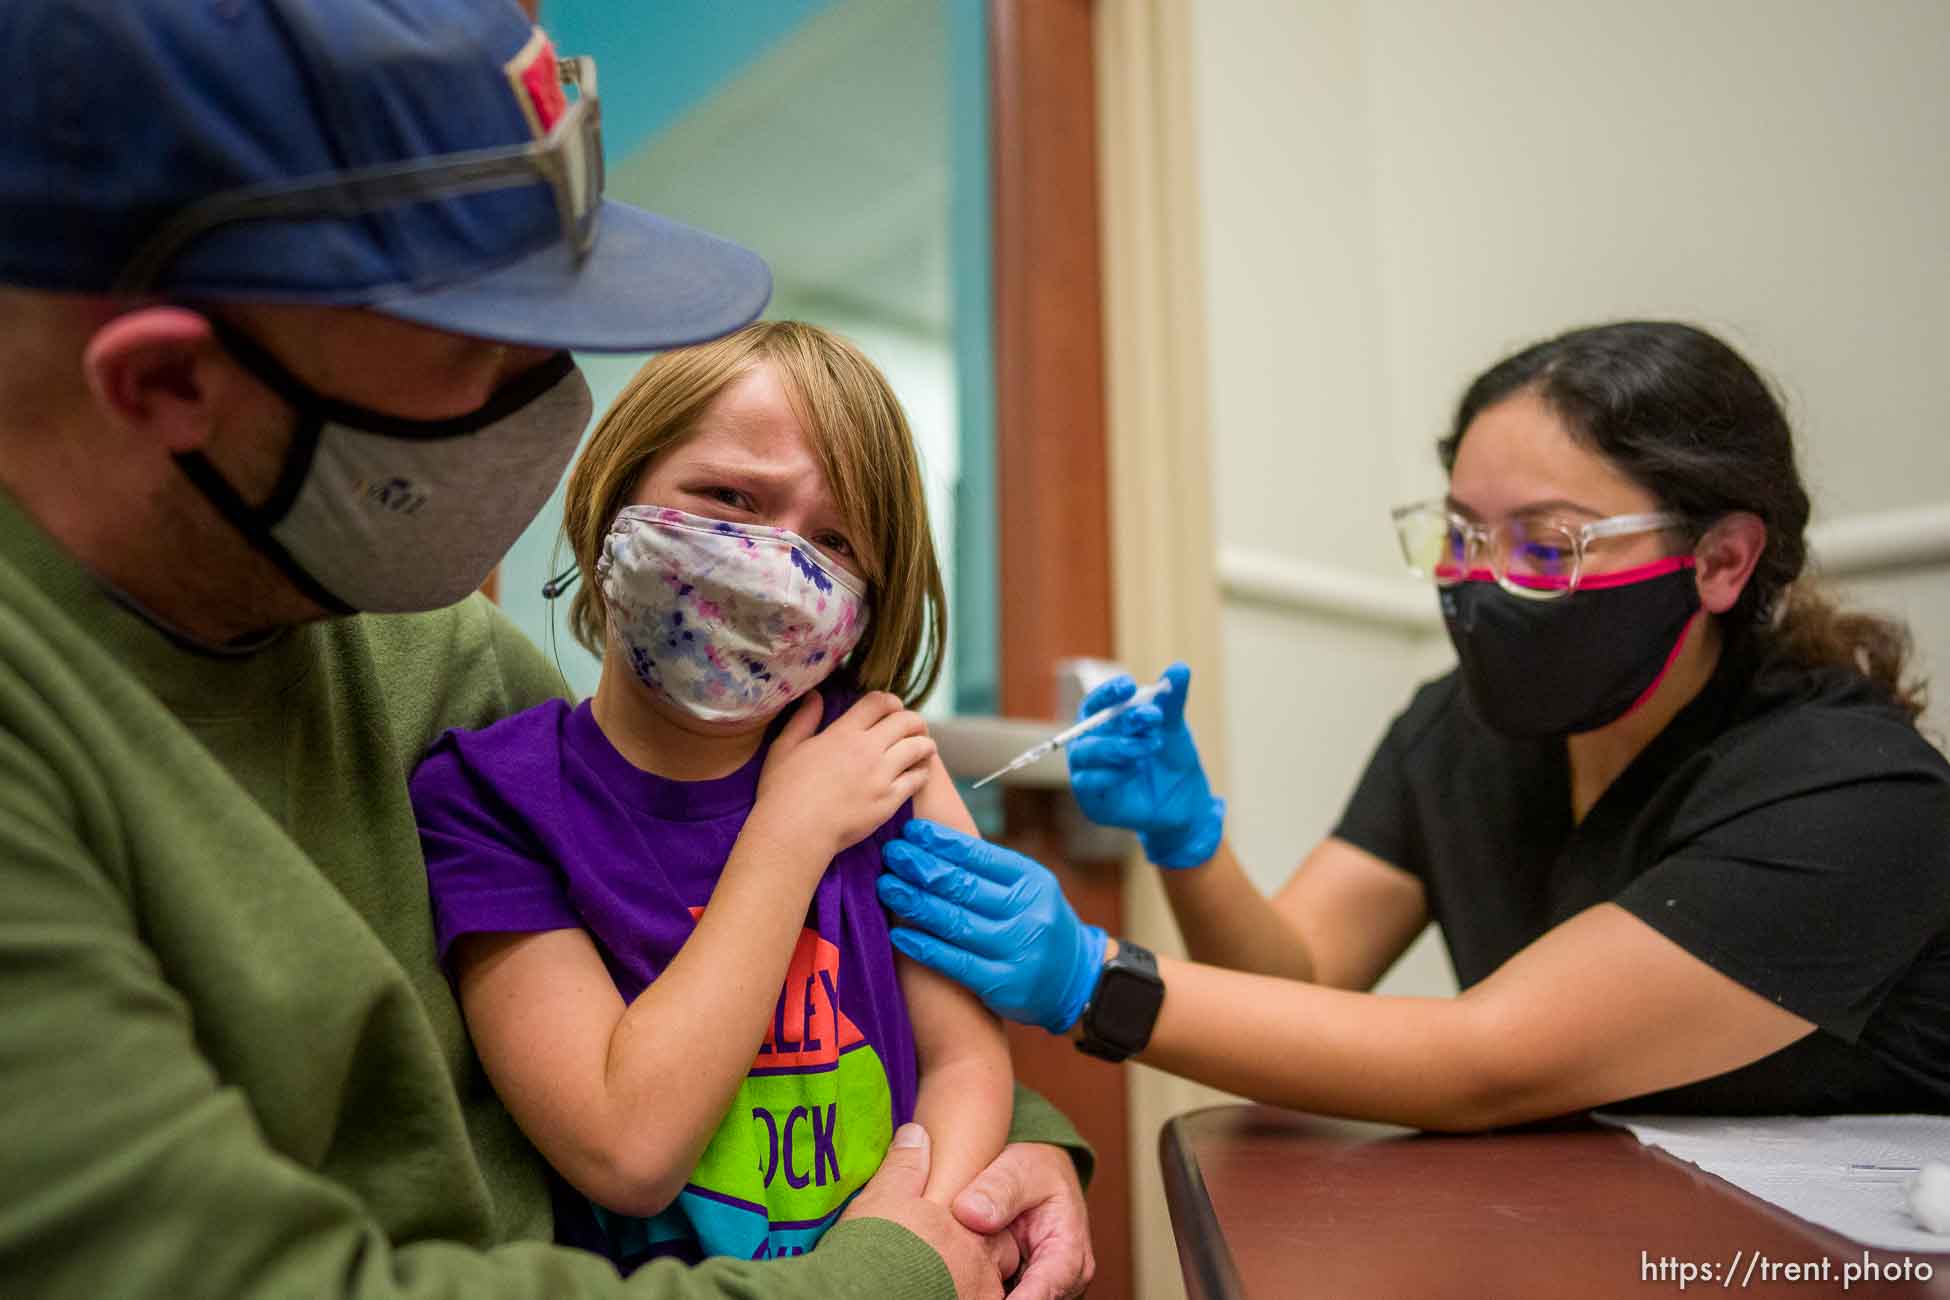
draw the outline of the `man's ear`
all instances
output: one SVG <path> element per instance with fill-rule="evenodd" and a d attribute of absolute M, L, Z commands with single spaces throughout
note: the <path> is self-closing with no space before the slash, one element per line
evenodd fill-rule
<path fill-rule="evenodd" d="M 1767 542 L 1767 527 L 1758 516 L 1745 511 L 1732 513 L 1715 522 L 1707 531 L 1695 548 L 1696 574 L 1702 605 L 1709 614 L 1724 614 L 1736 604 L 1755 568 Z"/>
<path fill-rule="evenodd" d="M 218 364 L 220 354 L 208 320 L 192 311 L 171 307 L 148 307 L 119 315 L 98 329 L 84 349 L 82 360 L 86 381 L 102 412 L 122 428 L 174 454 L 203 447 L 214 427 L 216 407 L 235 387 L 234 368 Z"/>

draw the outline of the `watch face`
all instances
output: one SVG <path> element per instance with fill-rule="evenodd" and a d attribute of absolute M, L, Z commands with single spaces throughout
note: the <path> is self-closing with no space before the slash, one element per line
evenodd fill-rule
<path fill-rule="evenodd" d="M 1148 1041 L 1164 996 L 1164 989 L 1157 976 L 1112 965 L 1104 971 L 1090 1010 L 1088 1029 L 1093 1036 L 1129 1055 L 1141 1050 Z"/>

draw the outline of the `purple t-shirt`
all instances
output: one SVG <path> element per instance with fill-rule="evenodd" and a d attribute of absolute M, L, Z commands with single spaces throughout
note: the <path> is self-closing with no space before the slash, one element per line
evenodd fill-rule
<path fill-rule="evenodd" d="M 591 935 L 625 1001 L 633 1000 L 675 957 L 708 899 L 753 804 L 771 733 L 748 764 L 722 779 L 682 783 L 641 771 L 616 752 L 588 708 L 553 700 L 477 732 L 448 731 L 412 777 L 411 791 L 427 864 L 440 955 L 464 934 L 582 928 Z M 883 846 L 912 814 L 905 805 L 889 823 L 836 857 L 819 882 L 761 1051 L 678 1202 L 652 1220 L 630 1219 L 596 1210 L 603 1237 L 592 1242 L 571 1198 L 558 1198 L 558 1234 L 579 1244 L 597 1245 L 626 1266 L 656 1255 L 765 1257 L 808 1250 L 878 1165 L 894 1127 L 912 1118 L 917 1084 L 913 1037 L 883 910 L 874 894 Z M 825 718 L 838 718 L 853 698 L 827 686 Z"/>

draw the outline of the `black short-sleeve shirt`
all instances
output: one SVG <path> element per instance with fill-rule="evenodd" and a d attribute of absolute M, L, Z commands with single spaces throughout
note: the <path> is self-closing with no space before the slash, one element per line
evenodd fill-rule
<path fill-rule="evenodd" d="M 1565 742 L 1512 740 L 1487 728 L 1467 709 L 1455 673 L 1424 686 L 1384 736 L 1334 834 L 1420 879 L 1463 988 L 1477 983 L 1545 931 L 1590 906 L 1610 900 L 1724 974 L 1815 1024 L 1818 1031 L 1760 1061 L 1718 1077 L 1629 1102 L 1630 1106 L 1730 1113 L 1950 1110 L 1950 765 L 1869 682 L 1848 671 L 1787 668 L 1729 654 L 1703 690 L 1610 786 L 1580 824 L 1572 824 Z"/>

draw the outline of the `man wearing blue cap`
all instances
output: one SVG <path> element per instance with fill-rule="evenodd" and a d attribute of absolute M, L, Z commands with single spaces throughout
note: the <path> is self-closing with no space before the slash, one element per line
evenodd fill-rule
<path fill-rule="evenodd" d="M 600 1258 L 551 1245 L 547 1171 L 491 1093 L 437 966 L 405 775 L 444 727 L 477 727 L 563 690 L 543 658 L 472 592 L 557 482 L 590 414 L 590 394 L 566 349 L 643 351 L 716 337 L 756 317 L 770 292 L 765 264 L 745 249 L 604 199 L 594 62 L 557 55 L 511 0 L 6 0 L 0 17 L 0 619 L 0 1291 L 33 1295 L 994 1296 L 1022 1257 L 1021 1296 L 1072 1295 L 1091 1272 L 1067 1123 L 1025 1093 L 1012 1144 L 955 1209 L 977 1234 L 917 1195 L 926 1178 L 926 1137 L 910 1129 L 817 1252 L 793 1261 L 661 1263 L 623 1280 Z"/>

